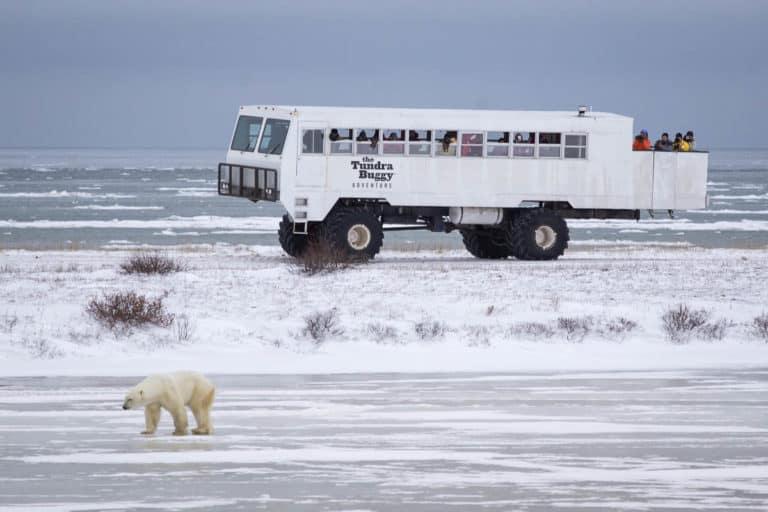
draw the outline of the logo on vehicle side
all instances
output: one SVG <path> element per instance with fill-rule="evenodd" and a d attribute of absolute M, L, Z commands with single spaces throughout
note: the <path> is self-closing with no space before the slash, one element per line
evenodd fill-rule
<path fill-rule="evenodd" d="M 358 160 L 351 160 L 351 169 L 357 172 L 356 179 L 359 180 L 352 183 L 352 188 L 391 188 L 391 182 L 395 173 L 392 163 L 381 162 L 370 157 L 365 156 Z"/>

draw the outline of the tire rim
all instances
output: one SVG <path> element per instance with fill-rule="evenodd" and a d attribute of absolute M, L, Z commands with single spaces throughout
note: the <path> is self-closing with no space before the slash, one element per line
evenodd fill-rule
<path fill-rule="evenodd" d="M 347 239 L 349 246 L 356 251 L 360 251 L 366 249 L 370 243 L 372 236 L 369 228 L 363 224 L 355 224 L 348 230 Z"/>
<path fill-rule="evenodd" d="M 554 246 L 556 242 L 557 238 L 557 234 L 553 228 L 547 225 L 543 225 L 536 228 L 535 233 L 535 242 L 538 247 L 543 250 L 547 250 Z"/>

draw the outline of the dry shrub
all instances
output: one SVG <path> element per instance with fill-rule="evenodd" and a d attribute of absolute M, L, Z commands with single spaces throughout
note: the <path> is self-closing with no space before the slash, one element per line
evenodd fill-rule
<path fill-rule="evenodd" d="M 86 308 L 86 312 L 103 325 L 111 329 L 127 329 L 149 325 L 164 327 L 170 326 L 174 320 L 174 315 L 166 311 L 162 296 L 154 299 L 150 299 L 133 291 L 123 292 L 105 293 L 101 299 L 94 297 L 90 299 Z"/>
<path fill-rule="evenodd" d="M 442 338 L 448 330 L 447 325 L 443 322 L 426 320 L 416 323 L 414 327 L 415 332 L 421 340 L 428 340 Z"/>
<path fill-rule="evenodd" d="M 330 273 L 346 269 L 351 265 L 352 261 L 351 257 L 344 251 L 334 248 L 326 241 L 322 239 L 311 240 L 301 255 L 297 258 L 295 262 L 300 272 L 307 275 L 314 275 L 320 273 Z"/>
<path fill-rule="evenodd" d="M 316 312 L 304 318 L 305 325 L 302 331 L 302 335 L 311 339 L 314 343 L 319 345 L 325 341 L 328 336 L 340 336 L 345 331 L 339 326 L 337 310 L 334 308 L 324 312 Z"/>
<path fill-rule="evenodd" d="M 598 333 L 605 338 L 613 340 L 623 340 L 627 334 L 635 330 L 638 326 L 637 322 L 634 321 L 621 316 L 605 320 L 601 320 L 597 328 Z"/>
<path fill-rule="evenodd" d="M 147 252 L 145 253 L 139 253 L 132 256 L 120 265 L 121 270 L 127 274 L 165 274 L 187 270 L 187 265 L 181 261 L 156 252 Z"/>
<path fill-rule="evenodd" d="M 754 333 L 768 343 L 768 313 L 762 313 L 762 314 L 754 318 L 752 326 Z"/>
<path fill-rule="evenodd" d="M 382 343 L 388 340 L 396 341 L 399 335 L 398 331 L 393 327 L 378 322 L 376 323 L 369 323 L 366 329 L 369 335 L 378 343 Z"/>
<path fill-rule="evenodd" d="M 724 319 L 710 321 L 711 313 L 704 309 L 692 309 L 686 304 L 681 303 L 667 310 L 662 316 L 662 322 L 663 328 L 669 340 L 676 343 L 683 343 L 694 337 L 706 340 L 721 340 L 725 335 L 726 330 L 732 324 Z"/>
<path fill-rule="evenodd" d="M 511 337 L 522 336 L 532 338 L 551 338 L 556 332 L 549 326 L 540 322 L 525 322 L 514 325 L 508 330 Z"/>
<path fill-rule="evenodd" d="M 179 343 L 185 343 L 191 341 L 195 329 L 194 325 L 186 314 L 181 314 L 174 320 L 174 332 Z"/>
<path fill-rule="evenodd" d="M 591 331 L 594 321 L 592 317 L 587 316 L 583 317 L 559 317 L 557 320 L 557 328 L 565 332 L 567 341 L 581 342 L 587 334 Z"/>
<path fill-rule="evenodd" d="M 490 330 L 487 326 L 479 325 L 465 325 L 463 329 L 465 333 L 469 346 L 490 346 Z"/>

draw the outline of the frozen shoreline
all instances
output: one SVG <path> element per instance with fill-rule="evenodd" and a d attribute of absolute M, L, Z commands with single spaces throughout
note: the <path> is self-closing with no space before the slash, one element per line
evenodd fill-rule
<path fill-rule="evenodd" d="M 259 246 L 213 246 L 193 248 L 170 247 L 165 254 L 187 261 L 188 271 L 166 276 L 137 277 L 120 274 L 119 267 L 130 251 L 0 251 L 0 376 L 71 375 L 135 375 L 186 368 L 221 374 L 420 372 L 546 372 L 655 370 L 693 368 L 740 368 L 768 366 L 768 344 L 751 333 L 748 324 L 766 309 L 768 293 L 762 280 L 768 271 L 768 253 L 764 250 L 711 250 L 683 247 L 656 248 L 624 246 L 613 249 L 572 249 L 559 262 L 480 261 L 461 251 L 384 252 L 372 263 L 332 274 L 309 277 L 300 274 L 278 248 Z M 181 342 L 176 328 L 139 330 L 128 336 L 116 336 L 83 313 L 89 297 L 116 290 L 134 290 L 152 297 L 167 293 L 167 310 L 188 320 L 192 337 Z M 714 319 L 723 318 L 732 323 L 722 340 L 673 344 L 664 337 L 661 314 L 677 303 L 710 310 Z M 592 318 L 596 325 L 622 317 L 637 323 L 637 328 L 620 336 L 591 329 L 581 340 L 568 338 L 557 326 L 559 318 Z M 304 317 L 336 307 L 341 332 L 318 346 L 302 334 Z M 533 322 L 550 327 L 553 334 L 542 336 L 521 331 L 520 325 Z M 439 324 L 437 336 L 421 336 L 415 326 Z"/>

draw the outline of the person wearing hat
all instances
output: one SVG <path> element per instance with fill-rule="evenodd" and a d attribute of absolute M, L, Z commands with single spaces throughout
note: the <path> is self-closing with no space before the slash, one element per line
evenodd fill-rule
<path fill-rule="evenodd" d="M 643 151 L 650 150 L 651 146 L 647 130 L 643 129 L 637 137 L 636 135 L 633 145 L 633 150 L 639 151 Z"/>
<path fill-rule="evenodd" d="M 669 138 L 668 133 L 664 132 L 659 140 L 656 141 L 654 148 L 657 151 L 672 151 L 672 146 L 673 146 L 672 142 Z"/>
<path fill-rule="evenodd" d="M 694 146 L 695 142 L 694 135 L 693 131 L 689 130 L 683 138 L 683 140 L 687 143 L 689 147 L 689 151 L 694 151 Z"/>
<path fill-rule="evenodd" d="M 686 141 L 683 138 L 682 133 L 678 132 L 675 137 L 673 144 L 673 151 L 677 151 L 684 152 L 690 151 L 690 147 Z"/>

